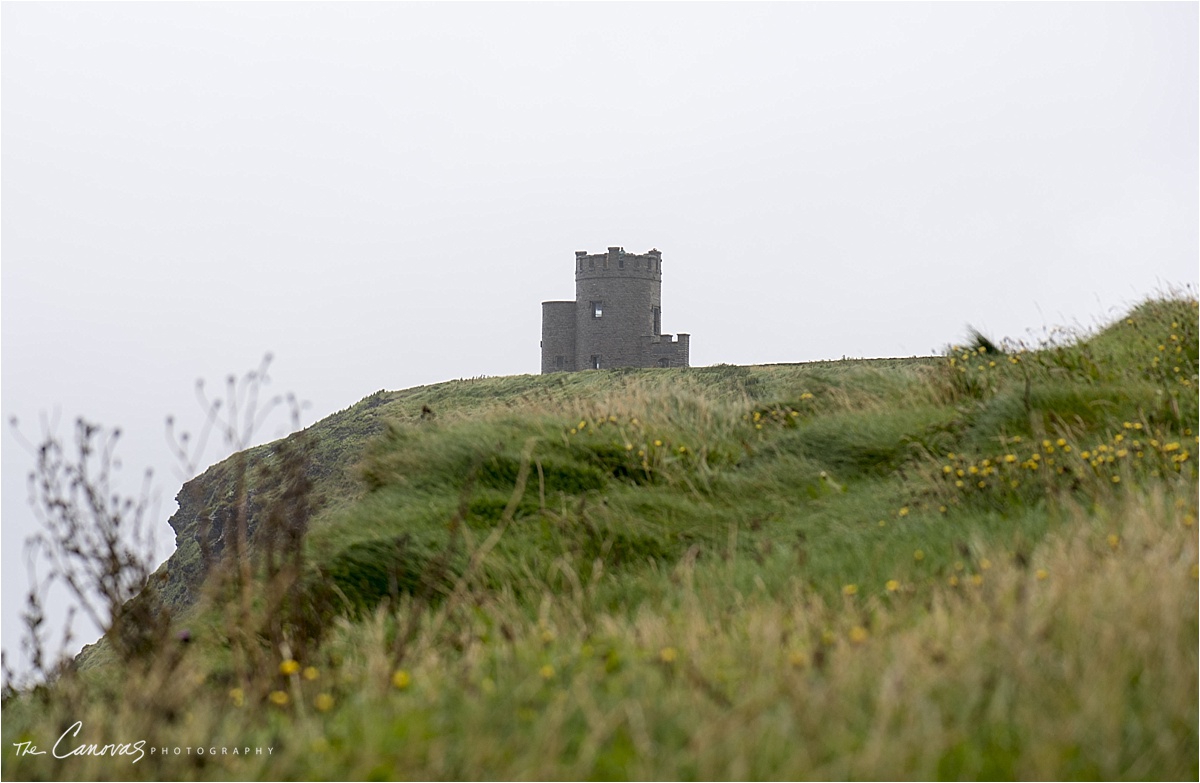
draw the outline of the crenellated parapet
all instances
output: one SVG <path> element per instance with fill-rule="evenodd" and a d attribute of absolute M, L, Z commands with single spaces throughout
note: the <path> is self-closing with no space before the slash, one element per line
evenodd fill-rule
<path fill-rule="evenodd" d="M 606 253 L 590 254 L 585 251 L 576 251 L 576 279 L 615 277 L 641 278 L 661 281 L 661 252 L 654 248 L 644 254 L 627 253 L 622 247 L 610 247 Z"/>

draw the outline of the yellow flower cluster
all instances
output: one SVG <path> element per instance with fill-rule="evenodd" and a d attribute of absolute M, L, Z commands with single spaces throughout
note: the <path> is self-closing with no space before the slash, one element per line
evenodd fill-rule
<path fill-rule="evenodd" d="M 743 416 L 743 420 L 752 424 L 756 430 L 761 431 L 767 426 L 788 427 L 795 427 L 802 416 L 813 413 L 815 409 L 813 402 L 815 398 L 811 392 L 805 392 L 799 396 L 799 402 L 794 405 L 779 405 L 757 408 Z"/>
<path fill-rule="evenodd" d="M 1106 440 L 1086 447 L 1068 442 L 1067 438 L 1045 439 L 1026 447 L 1019 436 L 1004 440 L 1012 450 L 975 460 L 950 452 L 938 471 L 943 480 L 962 492 L 977 490 L 1018 490 L 1028 478 L 1061 476 L 1077 479 L 1096 476 L 1114 485 L 1121 484 L 1121 470 L 1133 469 L 1154 457 L 1178 471 L 1192 458 L 1191 452 L 1178 441 L 1145 436 L 1145 426 L 1140 422 L 1123 422 L 1122 429 Z"/>
<path fill-rule="evenodd" d="M 618 453 L 623 452 L 628 456 L 627 468 L 633 470 L 639 469 L 648 475 L 673 460 L 690 459 L 695 453 L 693 448 L 685 444 L 674 443 L 665 435 L 654 436 L 637 417 L 630 417 L 626 422 L 613 415 L 602 415 L 591 420 L 582 419 L 566 429 L 566 438 L 587 435 L 597 435 L 606 428 L 618 430 L 616 439 L 609 443 Z"/>
<path fill-rule="evenodd" d="M 950 367 L 955 369 L 961 374 L 966 374 L 970 372 L 984 372 L 995 369 L 1003 362 L 1013 365 L 1020 364 L 1025 353 L 1024 350 L 1008 355 L 999 355 L 989 354 L 985 347 L 968 348 L 960 346 L 951 346 L 948 355 L 948 363 Z"/>
<path fill-rule="evenodd" d="M 320 672 L 314 665 L 304 666 L 294 659 L 288 658 L 280 662 L 278 669 L 279 674 L 286 678 L 292 678 L 297 675 L 305 681 L 314 682 L 320 678 Z M 279 707 L 286 707 L 291 703 L 292 697 L 287 690 L 280 688 L 267 693 L 267 701 Z M 314 707 L 320 712 L 328 712 L 336 702 L 331 694 L 323 692 L 317 694 L 313 701 Z M 234 688 L 229 694 L 235 706 L 240 706 L 244 703 L 245 695 L 241 688 Z M 299 696 L 299 691 L 293 691 L 293 695 Z"/>
<path fill-rule="evenodd" d="M 620 420 L 614 415 L 601 415 L 589 421 L 588 419 L 582 419 L 568 429 L 568 434 L 573 435 L 584 432 L 590 428 L 594 430 L 600 429 L 607 426 L 620 425 Z M 630 419 L 628 426 L 638 429 L 641 425 L 640 421 L 635 417 Z"/>

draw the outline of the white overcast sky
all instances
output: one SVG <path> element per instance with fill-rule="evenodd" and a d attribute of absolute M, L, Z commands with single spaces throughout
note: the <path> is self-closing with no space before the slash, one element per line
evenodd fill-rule
<path fill-rule="evenodd" d="M 541 300 L 572 298 L 574 250 L 663 251 L 663 331 L 692 333 L 692 365 L 928 354 L 965 335 L 969 323 L 1000 339 L 1063 324 L 1095 325 L 1148 294 L 1198 278 L 1197 3 L 348 4 L 5 3 L 0 8 L 2 410 L 36 439 L 42 412 L 61 417 L 60 436 L 77 414 L 124 428 L 125 489 L 133 492 L 142 467 L 156 468 L 162 493 L 158 519 L 171 515 L 179 482 L 163 440 L 163 420 L 171 413 L 198 425 L 193 381 L 251 369 L 268 349 L 275 355 L 273 388 L 311 400 L 307 424 L 373 393 L 464 377 L 538 372 Z M 3 433 L 3 646 L 15 653 L 25 578 L 20 546 L 32 525 L 23 481 L 33 459 Z"/>

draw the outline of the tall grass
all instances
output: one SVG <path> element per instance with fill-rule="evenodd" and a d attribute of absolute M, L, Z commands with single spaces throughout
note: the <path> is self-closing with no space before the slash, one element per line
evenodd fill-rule
<path fill-rule="evenodd" d="M 1197 776 L 1197 686 L 1196 301 L 1185 297 L 1146 303 L 1115 326 L 1069 343 L 954 350 L 935 363 L 698 369 L 476 380 L 367 398 L 370 415 L 391 411 L 356 468 L 362 487 L 313 518 L 306 544 L 307 588 L 323 627 L 317 643 L 295 645 L 285 624 L 260 640 L 271 663 L 248 682 L 231 657 L 233 631 L 218 603 L 200 604 L 182 619 L 188 634 L 145 662 L 91 667 L 5 701 L 3 741 L 49 745 L 78 719 L 89 743 L 146 741 L 143 759 L 4 755 L 4 776 L 17 778 L 818 779 L 1172 779 Z M 268 755 L 230 755 L 234 748 L 273 748 Z"/>

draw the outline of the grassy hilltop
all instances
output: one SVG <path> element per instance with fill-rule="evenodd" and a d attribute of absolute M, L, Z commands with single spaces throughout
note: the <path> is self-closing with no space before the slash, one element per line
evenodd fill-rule
<path fill-rule="evenodd" d="M 84 727 L 74 744 L 144 741 L 144 757 L 3 755 L 5 779 L 389 779 L 977 779 L 1178 779 L 1198 776 L 1197 302 L 1188 296 L 1147 301 L 1105 329 L 1035 347 L 996 346 L 983 338 L 935 359 L 620 371 L 478 379 L 376 394 L 290 438 L 234 457 L 184 487 L 175 519 L 179 550 L 156 581 L 175 618 L 171 633 L 135 651 L 97 650 L 78 671 L 4 703 L 3 742 L 49 745 L 77 719 Z M 232 565 L 240 498 L 255 557 Z M 230 756 L 234 747 L 272 747 L 270 754 Z"/>

